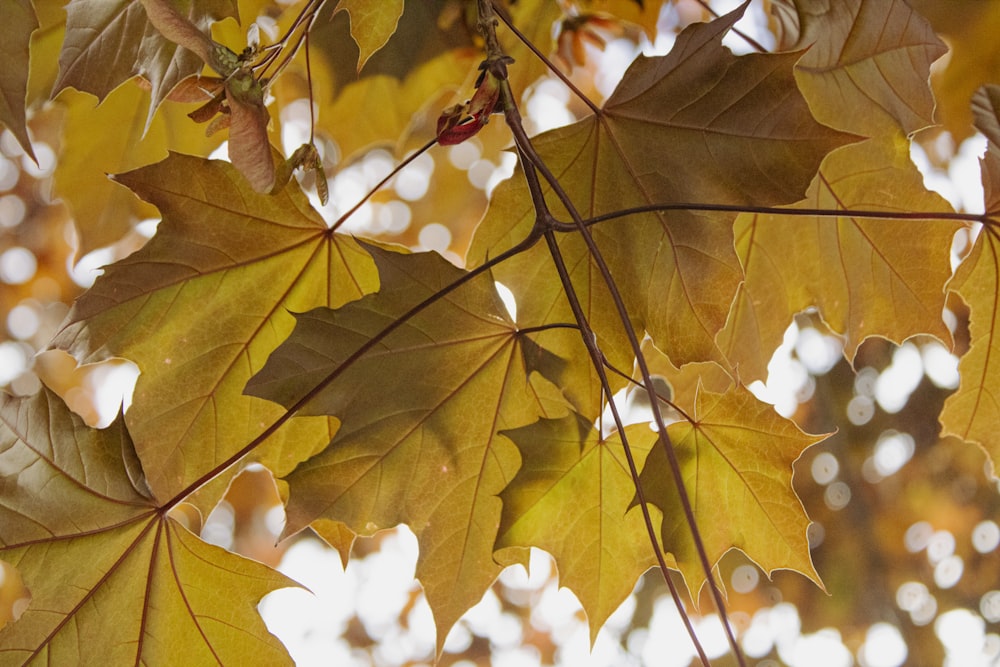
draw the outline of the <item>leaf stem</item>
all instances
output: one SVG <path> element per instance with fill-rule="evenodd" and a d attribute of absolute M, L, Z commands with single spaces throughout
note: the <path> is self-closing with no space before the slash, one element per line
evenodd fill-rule
<path fill-rule="evenodd" d="M 310 120 L 310 126 L 309 145 L 315 145 L 315 130 L 316 118 L 312 75 L 310 54 L 309 31 L 305 31 L 305 50 L 304 55 L 307 83 L 309 93 L 308 97 Z"/>
<path fill-rule="evenodd" d="M 307 33 L 326 0 L 309 0 L 286 32 L 275 44 L 265 47 L 266 55 L 251 68 L 255 71 L 262 70 L 258 78 L 262 78 L 267 69 L 286 49 L 292 37 L 301 26 L 308 22 L 309 24 L 302 33 Z M 274 74 L 268 78 L 272 79 L 286 66 L 288 61 L 294 56 L 302 40 L 301 34 L 292 50 L 291 57 L 286 57 L 284 62 L 277 67 Z"/>
<path fill-rule="evenodd" d="M 403 169 L 437 143 L 436 136 L 408 156 L 395 167 L 352 207 L 338 218 L 330 227 L 330 231 L 335 231 L 341 226 L 363 205 L 377 192 Z"/>
<path fill-rule="evenodd" d="M 549 323 L 551 324 L 540 325 L 531 327 L 519 328 L 518 331 L 519 334 L 531 334 L 556 329 L 570 329 L 579 330 L 580 326 L 575 323 Z"/>

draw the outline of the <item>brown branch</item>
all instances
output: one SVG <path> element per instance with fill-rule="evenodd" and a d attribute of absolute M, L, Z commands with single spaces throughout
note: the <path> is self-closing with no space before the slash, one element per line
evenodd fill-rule
<path fill-rule="evenodd" d="M 331 231 L 335 231 L 341 226 L 365 203 L 404 168 L 407 166 L 437 143 L 437 139 L 433 138 L 402 161 L 394 168 L 353 206 L 336 220 L 330 227 Z"/>
<path fill-rule="evenodd" d="M 712 567 L 699 531 L 690 498 L 685 487 L 682 471 L 667 430 L 653 386 L 651 375 L 643 353 L 638 335 L 632 326 L 626 306 L 608 266 L 582 217 L 568 195 L 537 153 L 526 134 L 506 77 L 506 57 L 500 47 L 495 31 L 497 23 L 490 0 L 479 0 L 480 19 L 479 25 L 484 34 L 488 51 L 487 63 L 501 65 L 492 70 L 500 80 L 505 116 L 520 154 L 526 156 L 532 169 L 525 165 L 525 173 L 537 169 L 541 174 L 569 213 L 607 287 L 633 351 L 650 399 L 654 420 L 657 426 L 659 441 L 664 449 L 699 559 L 709 585 L 714 604 L 720 616 L 731 649 L 741 667 L 746 667 L 745 659 L 737 642 L 729 621 L 721 591 L 714 577 Z M 556 244 L 548 239 L 552 238 L 551 230 L 546 230 L 546 237 L 551 251 Z M 536 221 L 536 229 L 543 214 L 551 216 L 546 205 Z M 637 476 L 634 480 L 638 492 L 642 488 Z M 596 366 L 603 372 L 603 366 L 598 359 Z M 592 344 L 585 335 L 585 346 Z M 653 546 L 659 549 L 658 538 Z M 585 322 L 581 322 L 581 328 L 585 330 Z M 570 283 L 567 293 L 573 288 Z"/>
<path fill-rule="evenodd" d="M 580 90 L 564 72 L 559 68 L 529 39 L 516 27 L 510 17 L 505 13 L 497 11 L 496 13 L 504 24 L 546 67 L 550 71 L 566 85 L 570 90 L 574 94 L 596 114 L 600 112 L 599 106 Z M 494 10 L 498 8 L 493 4 Z"/>
<path fill-rule="evenodd" d="M 976 222 L 988 226 L 995 226 L 997 221 L 988 214 L 980 214 L 957 212 L 887 211 L 883 210 L 808 208 L 793 208 L 747 205 L 732 205 L 701 203 L 662 203 L 627 208 L 589 218 L 583 221 L 587 227 L 598 223 L 645 213 L 679 211 L 748 213 L 766 215 L 778 215 L 796 217 L 838 217 L 865 218 L 885 220 L 946 220 L 964 222 Z M 553 227 L 556 231 L 569 232 L 577 231 L 577 224 L 558 221 L 553 223 Z"/>

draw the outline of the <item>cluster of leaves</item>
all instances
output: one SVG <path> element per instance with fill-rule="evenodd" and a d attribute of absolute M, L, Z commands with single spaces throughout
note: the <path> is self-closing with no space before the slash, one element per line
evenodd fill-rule
<path fill-rule="evenodd" d="M 267 3 L 73 0 L 62 17 L 52 3 L 6 0 L 4 38 L 11 65 L 0 78 L 0 119 L 31 155 L 26 111 L 51 92 L 66 104 L 66 141 L 56 185 L 74 212 L 82 252 L 114 242 L 155 207 L 162 219 L 148 244 L 108 269 L 78 301 L 51 345 L 87 363 L 121 356 L 141 369 L 130 409 L 105 430 L 88 427 L 51 391 L 0 397 L 0 558 L 16 568 L 32 599 L 0 633 L 2 662 L 276 663 L 288 657 L 253 608 L 262 595 L 293 583 L 268 567 L 205 543 L 177 519 L 182 506 L 210 512 L 238 471 L 255 462 L 274 472 L 287 507 L 286 537 L 310 527 L 347 557 L 355 536 L 406 523 L 420 540 L 417 573 L 438 626 L 438 644 L 508 564 L 525 563 L 529 546 L 547 550 L 586 611 L 593 637 L 649 567 L 678 570 L 694 600 L 704 587 L 724 614 L 715 568 L 726 553 L 737 548 L 767 573 L 793 569 L 822 586 L 809 552 L 808 517 L 792 485 L 792 463 L 824 435 L 810 435 L 749 393 L 795 314 L 813 308 L 854 359 L 863 340 L 927 335 L 952 342 L 942 316 L 950 291 L 970 306 L 971 346 L 961 361 L 962 384 L 940 413 L 944 430 L 997 456 L 999 318 L 1000 88 L 983 87 L 971 101 L 974 124 L 990 143 L 982 162 L 986 215 L 961 214 L 926 189 L 908 154 L 912 134 L 934 123 L 930 67 L 947 49 L 930 24 L 904 0 L 771 0 L 776 49 L 737 56 L 722 44 L 748 7 L 679 32 L 668 55 L 636 58 L 608 99 L 599 104 L 580 92 L 583 120 L 529 138 L 517 105 L 557 49 L 580 65 L 583 29 L 629 25 L 653 38 L 664 0 L 304 2 L 280 12 Z M 438 255 L 344 234 L 320 215 L 290 172 L 303 165 L 325 184 L 316 136 L 285 160 L 271 146 L 282 106 L 304 85 L 319 97 L 315 131 L 330 136 L 347 161 L 377 143 L 430 148 L 483 132 L 505 133 L 520 160 L 514 177 L 497 187 L 460 268 Z M 655 425 L 624 425 L 610 396 L 625 389 L 647 392 Z M 206 159 L 222 138 L 203 134 L 184 113 L 194 94 L 213 131 L 227 127 L 231 163 Z M 234 28 L 238 15 L 269 18 L 280 37 L 263 47 Z M 971 225 L 982 225 L 974 246 L 952 276 L 952 237 Z M 438 125 L 442 85 L 460 89 L 472 102 L 452 106 Z M 128 127 L 94 128 L 95 117 L 112 109 L 134 120 Z M 516 317 L 499 297 L 496 281 L 512 292 Z M 657 395 L 654 369 L 671 387 L 671 396 Z M 58 72 L 47 70 L 47 48 L 58 48 Z M 661 411 L 668 405 L 680 416 L 668 426 Z"/>

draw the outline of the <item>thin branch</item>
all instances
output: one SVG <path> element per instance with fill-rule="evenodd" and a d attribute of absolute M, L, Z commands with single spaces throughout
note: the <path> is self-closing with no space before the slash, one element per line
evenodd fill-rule
<path fill-rule="evenodd" d="M 965 222 L 977 222 L 989 226 L 998 224 L 989 214 L 979 214 L 959 212 L 924 212 L 853 209 L 793 208 L 747 205 L 732 205 L 701 203 L 661 203 L 626 208 L 582 220 L 587 227 L 598 223 L 645 213 L 677 211 L 700 212 L 721 212 L 744 213 L 798 217 L 844 217 L 889 220 L 945 220 Z M 578 229 L 575 223 L 557 222 L 552 227 L 558 231 L 571 232 Z"/>
<path fill-rule="evenodd" d="M 331 231 L 335 231 L 363 205 L 403 169 L 432 147 L 438 142 L 436 136 L 403 160 L 395 167 L 352 207 L 338 218 L 330 227 Z"/>
<path fill-rule="evenodd" d="M 745 667 L 745 660 L 728 619 L 725 604 L 698 528 L 690 498 L 685 487 L 682 471 L 671 441 L 654 391 L 650 372 L 643 353 L 638 336 L 632 326 L 627 308 L 608 266 L 580 214 L 566 192 L 535 150 L 523 127 L 506 75 L 506 60 L 495 34 L 496 20 L 490 0 L 479 0 L 480 26 L 486 41 L 489 65 L 501 83 L 501 92 L 505 115 L 518 149 L 541 174 L 569 213 L 607 287 L 633 351 L 644 383 L 650 395 L 650 403 L 660 442 L 665 451 L 689 529 L 716 608 L 719 614 L 731 649 L 741 667 Z M 546 238 L 553 236 L 547 229 Z M 604 371 L 599 359 L 597 365 Z M 637 489 L 641 486 L 635 477 Z M 585 338 L 585 344 L 592 344 Z M 525 168 L 526 175 L 531 170 Z"/>
<path fill-rule="evenodd" d="M 599 106 L 580 90 L 564 72 L 559 68 L 529 39 L 514 25 L 510 17 L 503 12 L 495 11 L 505 25 L 546 67 L 550 71 L 566 85 L 570 90 L 574 94 L 596 114 L 600 112 Z M 492 3 L 494 10 L 497 10 L 496 4 Z"/>
<path fill-rule="evenodd" d="M 531 234 L 543 233 L 551 256 L 584 343 L 600 381 L 603 395 L 607 398 L 636 491 L 636 495 L 647 533 L 663 578 L 679 611 L 683 610 L 683 602 L 670 574 L 649 509 L 649 504 L 641 485 L 638 471 L 618 408 L 614 401 L 611 386 L 604 368 L 604 356 L 596 342 L 596 337 L 584 312 L 553 232 L 548 226 L 553 219 L 533 165 L 528 162 L 520 146 L 516 144 L 522 163 L 526 180 L 535 210 L 536 220 Z M 506 79 L 501 79 L 508 125 L 513 118 L 522 133 L 524 128 L 519 124 L 519 113 L 510 93 L 509 85 Z M 703 665 L 710 667 L 710 663 L 687 614 L 681 613 L 682 621 Z M 598 428 L 603 431 L 603 411 L 598 417 Z"/>
<path fill-rule="evenodd" d="M 641 382 L 612 364 L 604 357 L 602 360 L 605 367 L 635 386 L 644 390 L 649 394 L 650 390 Z M 693 426 L 696 426 L 696 420 L 685 411 L 682 407 L 665 397 L 656 392 L 655 387 L 651 390 L 657 399 L 670 407 L 674 410 Z"/>

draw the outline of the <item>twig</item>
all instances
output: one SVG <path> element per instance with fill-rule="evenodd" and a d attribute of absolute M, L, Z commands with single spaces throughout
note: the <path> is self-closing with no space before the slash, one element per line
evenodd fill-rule
<path fill-rule="evenodd" d="M 480 24 L 487 46 L 487 65 L 501 82 L 501 97 L 507 122 L 519 151 L 526 157 L 525 174 L 533 170 L 527 168 L 528 163 L 541 174 L 569 213 L 607 287 L 636 358 L 636 362 L 650 397 L 651 407 L 658 432 L 659 440 L 665 451 L 685 516 L 703 570 L 732 651 L 741 667 L 746 667 L 745 659 L 735 637 L 725 609 L 725 604 L 699 531 L 678 459 L 669 437 L 653 386 L 652 378 L 637 335 L 631 324 L 627 309 L 608 266 L 576 207 L 555 177 L 540 158 L 526 134 L 506 76 L 507 59 L 500 46 L 495 31 L 497 23 L 490 0 L 479 0 Z M 539 212 L 536 229 L 544 215 L 551 218 L 547 206 Z M 638 476 L 634 480 L 638 492 L 641 487 Z M 552 236 L 551 231 L 546 230 L 546 240 Z M 660 548 L 656 539 L 653 546 Z M 585 338 L 585 345 L 592 344 Z M 536 194 L 531 197 L 537 203 Z M 554 244 L 549 241 L 550 251 Z"/>

